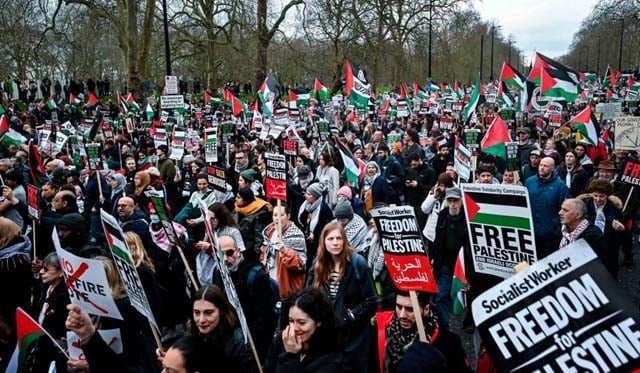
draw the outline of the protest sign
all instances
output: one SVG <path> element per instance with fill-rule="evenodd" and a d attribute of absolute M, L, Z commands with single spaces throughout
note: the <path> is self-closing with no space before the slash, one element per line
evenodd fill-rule
<path fill-rule="evenodd" d="M 98 329 L 97 332 L 105 343 L 117 354 L 121 354 L 123 351 L 123 344 L 120 329 Z M 78 335 L 71 331 L 66 331 L 67 339 L 67 344 L 69 357 L 74 360 L 84 360 L 86 359 L 80 345 L 80 343 Z"/>
<path fill-rule="evenodd" d="M 214 166 L 207 166 L 207 174 L 208 178 L 209 186 L 224 193 L 227 192 L 227 187 L 225 169 L 220 167 Z"/>
<path fill-rule="evenodd" d="M 622 112 L 622 102 L 610 102 L 608 103 L 598 103 L 595 108 L 596 113 L 602 113 L 601 119 L 606 120 L 613 119 L 619 117 Z"/>
<path fill-rule="evenodd" d="M 182 128 L 180 129 L 174 129 L 173 133 L 171 145 L 171 154 L 169 155 L 169 159 L 176 160 L 181 160 L 184 154 L 186 131 Z"/>
<path fill-rule="evenodd" d="M 409 206 L 399 206 L 397 207 L 386 207 L 372 210 L 371 214 L 377 227 L 380 237 L 380 243 L 384 253 L 385 263 L 393 282 L 398 289 L 405 291 L 421 291 L 433 293 L 437 293 L 437 286 L 432 271 L 429 259 L 426 252 L 420 229 L 416 220 L 413 208 Z"/>
<path fill-rule="evenodd" d="M 627 117 L 621 117 L 615 118 L 615 127 L 614 148 L 617 150 L 634 150 L 640 146 L 640 117 L 625 116 Z"/>
<path fill-rule="evenodd" d="M 287 155 L 295 157 L 298 153 L 298 142 L 293 140 L 283 140 L 283 144 L 284 154 Z"/>
<path fill-rule="evenodd" d="M 471 151 L 461 144 L 457 136 L 456 137 L 455 141 L 454 156 L 454 168 L 456 172 L 460 177 L 460 179 L 469 181 L 471 174 Z"/>
<path fill-rule="evenodd" d="M 85 145 L 86 152 L 90 170 L 97 170 L 101 163 L 100 150 L 100 143 L 90 143 Z"/>
<path fill-rule="evenodd" d="M 328 121 L 324 120 L 319 120 L 317 123 L 318 131 L 321 141 L 325 141 L 329 135 L 329 125 Z"/>
<path fill-rule="evenodd" d="M 78 305 L 81 309 L 92 315 L 102 316 L 122 320 L 122 317 L 113 299 L 105 271 L 104 265 L 100 260 L 88 259 L 77 256 L 63 249 L 60 244 L 57 230 L 55 227 L 52 234 L 52 239 L 65 279 L 71 303 Z"/>
<path fill-rule="evenodd" d="M 177 235 L 173 226 L 172 221 L 165 207 L 165 198 L 164 191 L 154 190 L 144 192 L 150 201 L 153 206 L 153 210 L 151 214 L 155 213 L 161 221 L 163 227 L 169 241 L 174 244 L 177 244 Z"/>
<path fill-rule="evenodd" d="M 216 125 L 205 129 L 205 161 L 209 163 L 218 162 L 218 148 L 217 133 L 218 129 Z"/>
<path fill-rule="evenodd" d="M 632 160 L 628 159 L 625 164 L 620 180 L 625 183 L 629 184 L 633 186 L 640 186 L 640 163 Z"/>
<path fill-rule="evenodd" d="M 633 300 L 611 276 L 586 242 L 579 240 L 545 258 L 488 290 L 475 299 L 472 305 L 473 316 L 482 340 L 499 371 L 520 372 L 564 372 L 591 371 L 595 372 L 630 371 L 640 366 L 640 341 L 637 323 L 640 319 L 638 309 Z"/>
<path fill-rule="evenodd" d="M 283 201 L 286 201 L 286 179 L 287 175 L 286 168 L 286 160 L 284 155 L 269 153 L 265 153 L 266 168 L 265 177 L 265 186 L 267 198 L 272 198 Z"/>
<path fill-rule="evenodd" d="M 479 153 L 480 145 L 480 130 L 478 129 L 468 129 L 464 130 L 465 141 L 466 147 L 470 150 L 475 154 Z"/>
<path fill-rule="evenodd" d="M 123 283 L 132 306 L 148 319 L 155 328 L 159 330 L 158 326 L 156 322 L 132 257 L 131 252 L 125 240 L 124 235 L 116 219 L 101 208 L 100 213 L 102 225 L 107 243 Z"/>
<path fill-rule="evenodd" d="M 461 184 L 464 208 L 466 215 L 472 255 L 471 259 L 476 272 L 492 275 L 505 278 L 513 275 L 514 271 L 513 267 L 520 262 L 534 263 L 537 259 L 533 226 L 527 189 L 522 186 L 482 184 Z"/>
<path fill-rule="evenodd" d="M 179 91 L 178 90 L 178 80 L 177 76 L 172 76 L 168 75 L 166 76 L 165 77 L 165 86 L 164 93 L 170 95 L 177 95 Z"/>
<path fill-rule="evenodd" d="M 518 154 L 518 142 L 505 142 L 506 150 L 506 166 L 508 171 L 513 171 L 517 169 L 517 165 L 519 161 Z"/>
<path fill-rule="evenodd" d="M 168 95 L 166 96 L 161 96 L 161 109 L 183 109 L 184 107 L 184 97 L 181 95 Z"/>
<path fill-rule="evenodd" d="M 40 193 L 40 188 L 37 187 L 31 184 L 27 184 L 27 197 L 28 213 L 31 218 L 35 220 L 39 220 L 39 207 L 38 205 Z"/>

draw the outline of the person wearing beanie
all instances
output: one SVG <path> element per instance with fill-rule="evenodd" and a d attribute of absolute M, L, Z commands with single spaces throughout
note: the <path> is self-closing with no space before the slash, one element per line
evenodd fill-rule
<path fill-rule="evenodd" d="M 238 188 L 240 189 L 247 188 L 251 189 L 256 197 L 264 197 L 264 192 L 262 182 L 260 175 L 255 169 L 250 168 L 240 173 L 238 180 Z"/>
<path fill-rule="evenodd" d="M 338 190 L 337 195 L 338 201 L 346 199 L 346 200 L 351 201 L 353 196 L 352 193 L 351 188 L 347 186 L 343 186 Z"/>
<path fill-rule="evenodd" d="M 310 268 L 315 258 L 318 247 L 320 235 L 324 226 L 330 222 L 333 218 L 333 214 L 330 208 L 324 201 L 322 197 L 323 193 L 323 186 L 319 183 L 314 183 L 308 186 L 304 194 L 305 199 L 298 212 L 297 219 L 298 225 L 304 233 L 307 245 L 307 269 Z"/>
<path fill-rule="evenodd" d="M 246 260 L 257 260 L 262 244 L 262 232 L 271 221 L 271 217 L 272 205 L 264 200 L 256 197 L 253 191 L 249 188 L 239 188 L 236 196 L 234 214 L 235 219 L 238 223 L 239 229 L 243 238 L 246 249 L 244 255 Z"/>
<path fill-rule="evenodd" d="M 397 290 L 395 298 L 395 310 L 375 313 L 377 336 L 374 340 L 382 341 L 378 345 L 385 346 L 382 351 L 378 350 L 377 360 L 379 364 L 379 371 L 390 372 L 472 372 L 469 360 L 459 337 L 441 324 L 437 310 L 430 302 L 432 294 L 421 292 L 417 293 L 419 309 L 414 309 L 408 292 Z M 426 342 L 419 341 L 416 319 L 418 316 L 422 318 L 426 338 Z"/>
<path fill-rule="evenodd" d="M 364 208 L 365 208 L 364 203 L 357 194 L 355 196 L 350 186 L 345 185 L 341 187 L 338 191 L 337 196 L 338 203 L 341 201 L 347 201 L 350 203 L 354 213 L 355 213 L 364 219 L 366 215 Z"/>
<path fill-rule="evenodd" d="M 344 200 L 343 201 L 339 201 L 333 211 L 336 222 L 338 222 L 344 228 L 346 235 L 348 241 L 358 254 L 364 251 L 366 242 L 365 239 L 367 235 L 368 229 L 366 222 L 358 215 L 354 214 L 350 201 Z"/>

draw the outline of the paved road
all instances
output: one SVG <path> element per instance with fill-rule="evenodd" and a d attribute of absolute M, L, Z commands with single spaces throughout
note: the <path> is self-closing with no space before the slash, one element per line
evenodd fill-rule
<path fill-rule="evenodd" d="M 635 261 L 633 267 L 623 267 L 621 264 L 618 278 L 621 286 L 626 289 L 627 293 L 633 298 L 635 304 L 640 307 L 640 246 L 636 238 L 634 248 L 634 255 Z M 463 317 L 459 316 L 452 316 L 450 322 L 451 329 L 460 336 L 467 354 L 472 361 L 473 366 L 475 367 L 475 357 L 473 339 L 473 335 L 465 332 L 461 330 Z M 620 253 L 620 257 L 622 257 L 622 253 Z"/>

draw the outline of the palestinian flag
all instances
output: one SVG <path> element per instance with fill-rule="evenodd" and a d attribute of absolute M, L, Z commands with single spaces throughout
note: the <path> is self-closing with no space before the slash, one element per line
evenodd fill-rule
<path fill-rule="evenodd" d="M 579 78 L 580 82 L 590 81 L 591 82 L 596 82 L 597 80 L 597 76 L 595 73 L 587 72 L 580 72 L 579 74 Z"/>
<path fill-rule="evenodd" d="M 88 99 L 88 104 L 93 105 L 100 103 L 98 98 L 93 92 L 89 92 Z"/>
<path fill-rule="evenodd" d="M 413 85 L 413 92 L 414 96 L 421 100 L 423 100 L 427 98 L 427 96 L 423 89 L 419 87 L 419 85 L 418 84 L 414 82 Z"/>
<path fill-rule="evenodd" d="M 138 111 L 140 110 L 140 107 L 131 93 L 130 92 L 128 96 L 126 102 L 129 108 L 133 110 Z"/>
<path fill-rule="evenodd" d="M 335 143 L 341 156 L 345 167 L 344 170 L 348 181 L 352 183 L 352 184 L 357 187 L 360 174 L 360 169 L 359 164 L 357 160 L 349 149 L 339 140 Z"/>
<path fill-rule="evenodd" d="M 579 86 L 579 80 L 578 73 L 568 67 L 561 65 L 561 67 L 553 68 L 541 68 L 540 92 L 544 96 L 567 100 L 567 102 L 574 102 L 578 96 L 580 91 Z"/>
<path fill-rule="evenodd" d="M 531 68 L 527 77 L 527 80 L 540 86 L 541 74 L 542 68 L 550 67 L 546 61 L 541 54 L 536 52 Z"/>
<path fill-rule="evenodd" d="M 0 116 L 0 142 L 5 146 L 25 144 L 27 142 L 27 138 L 12 128 L 11 127 L 5 113 Z"/>
<path fill-rule="evenodd" d="M 463 100 L 464 96 L 464 91 L 460 86 L 459 82 L 457 81 L 455 81 L 454 86 L 454 92 L 456 96 L 458 101 L 459 101 Z"/>
<path fill-rule="evenodd" d="M 147 117 L 147 120 L 152 120 L 155 114 L 150 104 L 148 102 L 145 111 L 145 113 Z"/>
<path fill-rule="evenodd" d="M 514 101 L 512 97 L 510 95 L 505 81 L 500 81 L 497 94 L 497 100 L 505 107 L 511 107 L 514 105 Z"/>
<path fill-rule="evenodd" d="M 517 107 L 520 112 L 524 112 L 528 111 L 532 97 L 533 97 L 533 92 L 536 87 L 535 83 L 531 82 L 527 80 L 525 83 L 525 89 L 520 90 L 519 101 Z"/>
<path fill-rule="evenodd" d="M 275 103 L 279 96 L 279 90 L 277 87 L 277 82 L 273 76 L 269 74 L 265 79 L 263 83 L 257 93 L 264 107 L 262 107 L 264 116 L 269 117 L 273 116 L 274 108 Z"/>
<path fill-rule="evenodd" d="M 153 157 L 151 156 L 146 156 L 143 160 L 139 160 L 137 161 L 138 167 L 138 171 L 143 171 L 153 166 Z"/>
<path fill-rule="evenodd" d="M 118 105 L 121 109 L 122 112 L 126 114 L 129 110 L 129 105 L 128 107 L 127 103 L 119 92 L 118 91 L 117 97 Z"/>
<path fill-rule="evenodd" d="M 52 337 L 43 329 L 41 325 L 31 318 L 22 308 L 18 307 L 16 310 L 16 320 L 17 342 L 16 348 L 7 367 L 7 372 L 26 372 L 27 368 L 25 365 L 29 352 L 33 344 L 41 337 L 46 335 L 54 343 L 52 344 L 62 351 L 64 355 L 68 357 L 67 355 Z"/>
<path fill-rule="evenodd" d="M 463 116 L 463 121 L 468 121 L 475 110 L 480 105 L 485 102 L 484 94 L 483 96 L 482 92 L 482 88 L 480 80 L 480 75 L 478 72 L 476 79 L 473 91 L 471 95 L 470 100 L 465 106 Z"/>
<path fill-rule="evenodd" d="M 329 100 L 329 93 L 328 89 L 324 86 L 318 78 L 316 78 L 314 83 L 314 87 L 310 94 L 310 97 L 317 100 L 321 102 L 325 102 Z"/>
<path fill-rule="evenodd" d="M 402 98 L 406 99 L 407 97 L 407 89 L 404 83 L 400 82 L 399 87 L 399 96 Z"/>
<path fill-rule="evenodd" d="M 605 75 L 602 81 L 602 89 L 608 88 L 613 86 L 617 86 L 617 81 L 616 77 L 613 73 L 612 69 L 608 65 L 606 70 Z"/>
<path fill-rule="evenodd" d="M 289 95 L 290 101 L 295 102 L 297 106 L 307 106 L 309 105 L 310 97 L 311 97 L 309 91 L 304 90 L 300 89 L 295 89 L 293 90 L 289 90 Z"/>
<path fill-rule="evenodd" d="M 70 104 L 75 105 L 80 104 L 81 102 L 81 100 L 76 97 L 73 93 L 70 93 L 69 102 Z"/>
<path fill-rule="evenodd" d="M 532 227 L 529 219 L 530 213 L 527 203 L 527 195 L 518 196 L 510 195 L 508 199 L 503 198 L 500 194 L 491 194 L 476 192 L 465 191 L 463 195 L 465 206 L 465 210 L 469 223 L 473 223 L 526 230 L 531 231 Z"/>
<path fill-rule="evenodd" d="M 1 104 L 0 107 L 0 115 L 2 115 L 6 113 L 6 112 L 3 106 Z"/>
<path fill-rule="evenodd" d="M 369 99 L 371 95 L 371 86 L 366 77 L 366 72 L 346 59 L 345 62 L 345 67 L 346 83 L 345 94 L 353 105 L 361 109 L 365 109 L 368 107 Z"/>
<path fill-rule="evenodd" d="M 49 110 L 53 110 L 57 109 L 57 105 L 53 97 L 48 97 L 50 98 L 46 101 L 46 105 Z"/>
<path fill-rule="evenodd" d="M 432 92 L 439 92 L 441 91 L 441 87 L 437 84 L 432 81 L 428 80 L 430 81 L 427 81 L 426 88 L 427 92 L 431 93 Z"/>
<path fill-rule="evenodd" d="M 238 116 L 245 110 L 245 106 L 243 102 L 238 98 L 230 91 L 226 89 L 224 89 L 223 94 L 223 98 L 226 103 L 230 104 L 232 111 L 232 112 L 234 116 Z"/>
<path fill-rule="evenodd" d="M 525 88 L 526 78 L 514 68 L 510 65 L 504 61 L 502 68 L 499 79 L 500 81 L 511 85 L 516 87 L 521 90 Z"/>
<path fill-rule="evenodd" d="M 512 141 L 508 133 L 507 126 L 500 116 L 501 115 L 496 115 L 493 121 L 482 139 L 480 146 L 482 152 L 496 156 L 506 160 L 506 143 Z"/>
<path fill-rule="evenodd" d="M 93 124 L 89 130 L 85 132 L 84 137 L 92 141 L 94 140 L 96 135 L 97 135 L 98 130 L 102 127 L 104 120 L 103 114 L 100 112 L 98 112 L 97 117 L 93 119 Z"/>
<path fill-rule="evenodd" d="M 218 104 L 221 102 L 219 98 L 217 97 L 212 96 L 209 92 L 205 90 L 204 95 L 204 101 L 205 105 L 209 105 Z"/>
<path fill-rule="evenodd" d="M 39 150 L 34 140 L 29 140 L 29 148 L 28 161 L 29 171 L 31 182 L 35 186 L 39 187 L 47 181 L 46 170 L 42 162 Z"/>
<path fill-rule="evenodd" d="M 570 124 L 583 136 L 592 144 L 596 146 L 598 145 L 599 130 L 599 126 L 597 121 L 591 110 L 591 105 L 587 105 L 585 109 L 569 120 L 568 124 Z"/>
<path fill-rule="evenodd" d="M 450 295 L 453 301 L 453 315 L 461 315 L 467 307 L 466 296 L 465 292 L 462 290 L 467 287 L 468 283 L 465 272 L 464 261 L 464 250 L 460 248 L 455 265 Z"/>

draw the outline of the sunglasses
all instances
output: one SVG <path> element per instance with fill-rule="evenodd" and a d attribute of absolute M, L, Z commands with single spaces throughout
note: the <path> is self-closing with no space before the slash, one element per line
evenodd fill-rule
<path fill-rule="evenodd" d="M 235 250 L 234 249 L 231 249 L 224 251 L 224 255 L 230 257 L 234 255 L 235 254 Z"/>

